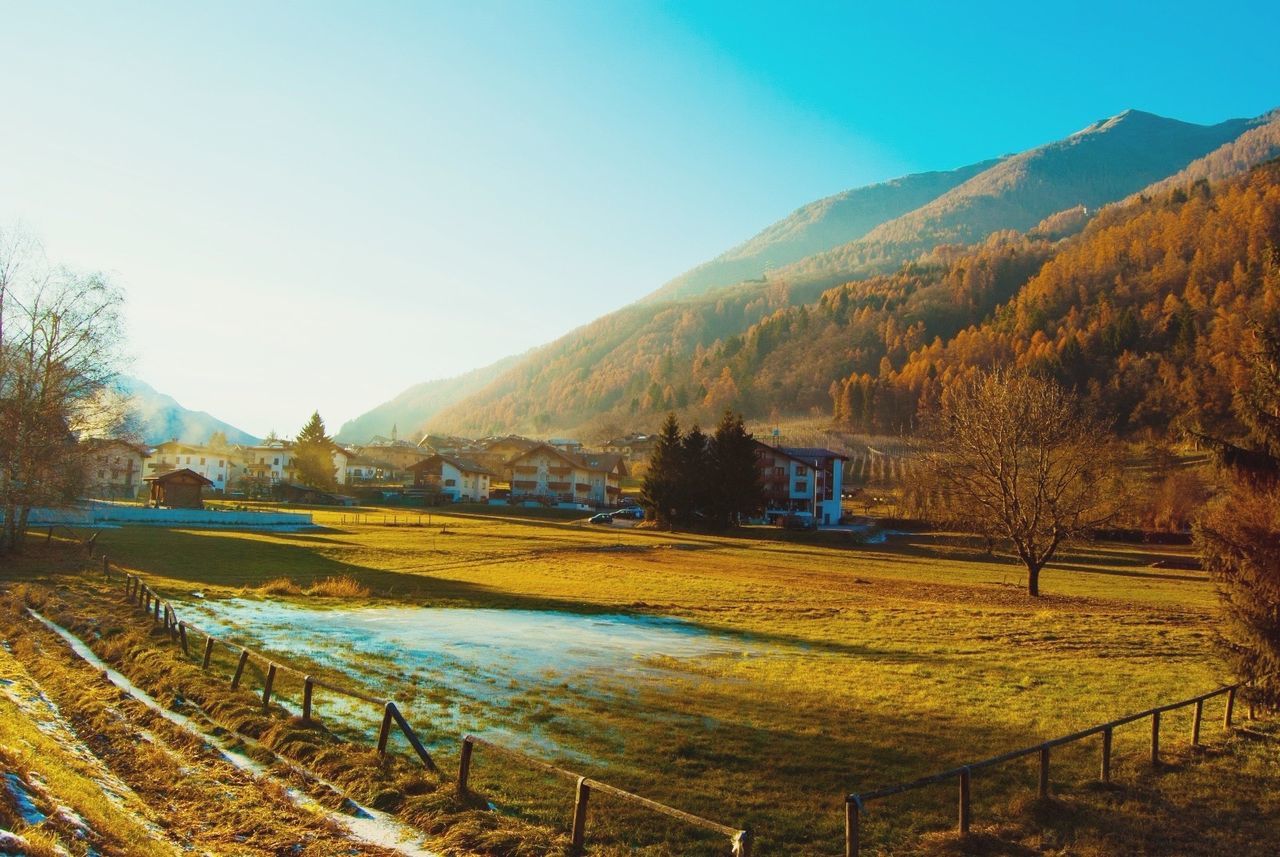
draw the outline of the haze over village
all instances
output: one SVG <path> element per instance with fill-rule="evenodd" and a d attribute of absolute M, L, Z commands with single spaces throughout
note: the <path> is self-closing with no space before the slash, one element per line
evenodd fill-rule
<path fill-rule="evenodd" d="M 555 2 L 12 6 L 0 18 L 8 120 L 0 141 L 0 857 L 907 857 L 1275 857 L 1280 840 L 1280 68 L 1266 38 L 1280 23 L 1274 3 L 1066 6 Z"/>

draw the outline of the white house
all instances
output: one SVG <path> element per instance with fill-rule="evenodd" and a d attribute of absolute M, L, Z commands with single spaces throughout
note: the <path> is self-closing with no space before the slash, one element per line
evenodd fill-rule
<path fill-rule="evenodd" d="M 414 475 L 414 488 L 433 491 L 447 497 L 452 502 L 488 502 L 491 482 L 495 474 L 485 467 L 474 462 L 451 455 L 435 454 L 410 467 L 409 471 Z"/>
<path fill-rule="evenodd" d="M 292 444 L 285 441 L 276 441 L 261 445 L 243 447 L 246 469 L 250 477 L 271 484 L 288 481 L 292 463 Z"/>
<path fill-rule="evenodd" d="M 837 524 L 841 516 L 841 502 L 844 464 L 848 457 L 824 448 L 774 447 L 757 442 L 757 461 L 766 500 L 765 520 L 773 521 L 786 516 L 801 517 L 820 527 Z"/>
<path fill-rule="evenodd" d="M 168 441 L 157 446 L 147 460 L 147 474 L 153 477 L 175 470 L 188 469 L 210 481 L 214 491 L 224 492 L 235 477 L 241 456 L 238 449 L 228 448 L 219 449 L 174 441 Z"/>

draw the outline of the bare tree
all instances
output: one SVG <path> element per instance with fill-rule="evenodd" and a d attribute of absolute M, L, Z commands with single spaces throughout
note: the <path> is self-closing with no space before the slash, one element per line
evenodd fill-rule
<path fill-rule="evenodd" d="M 121 354 L 120 293 L 99 275 L 84 275 L 46 265 L 34 241 L 21 232 L 0 232 L 0 509 L 4 516 L 0 553 L 19 550 L 32 506 L 58 504 L 74 498 L 83 479 L 78 438 L 110 434 L 122 423 L 125 401 L 114 385 Z"/>
<path fill-rule="evenodd" d="M 951 494 L 952 516 L 997 543 L 1008 543 L 1028 570 L 1027 589 L 1030 596 L 1039 596 L 1039 574 L 1065 541 L 1111 522 L 1124 503 L 1120 453 L 1107 428 L 1083 413 L 1074 397 L 1058 384 L 1017 371 L 999 370 L 983 373 L 948 390 L 935 423 L 936 450 L 930 459 L 942 484 Z"/>

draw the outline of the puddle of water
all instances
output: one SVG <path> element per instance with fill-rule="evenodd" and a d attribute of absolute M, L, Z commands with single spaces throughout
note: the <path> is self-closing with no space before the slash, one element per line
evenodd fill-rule
<path fill-rule="evenodd" d="M 197 614 L 196 622 L 219 634 L 246 628 L 269 650 L 321 655 L 320 646 L 389 659 L 405 667 L 460 668 L 470 673 L 523 682 L 544 682 L 553 677 L 604 669 L 623 674 L 652 673 L 666 668 L 644 662 L 646 658 L 661 656 L 677 659 L 746 654 L 759 648 L 748 641 L 709 631 L 680 619 L 618 615 L 587 615 L 553 611 L 450 608 L 366 607 L 338 611 L 288 603 L 235 598 L 187 604 L 185 612 Z"/>
<path fill-rule="evenodd" d="M 763 653 L 764 646 L 746 639 L 715 632 L 680 619 L 616 614 L 597 615 L 552 611 L 384 606 L 336 610 L 286 602 L 235 598 L 174 605 L 178 612 L 219 637 L 259 644 L 264 651 L 298 656 L 364 679 L 375 692 L 403 698 L 413 683 L 440 689 L 438 694 L 420 694 L 413 706 L 441 740 L 456 741 L 458 734 L 478 729 L 525 749 L 550 749 L 565 755 L 575 755 L 546 737 L 537 724 L 524 724 L 508 732 L 512 720 L 500 711 L 531 692 L 549 690 L 554 697 L 601 695 L 603 682 L 632 690 L 640 681 L 668 681 L 682 660 Z M 375 727 L 380 712 L 326 696 L 321 706 L 361 729 Z M 481 713 L 494 712 L 492 723 Z"/>
<path fill-rule="evenodd" d="M 78 656 L 103 673 L 114 684 L 167 720 L 200 738 L 234 766 L 256 776 L 271 778 L 269 770 L 258 762 L 233 748 L 230 741 L 211 735 L 190 719 L 163 706 L 149 694 L 134 684 L 125 676 L 107 665 L 78 637 L 40 614 L 27 608 L 31 615 L 62 638 Z M 417 833 L 385 813 L 348 801 L 353 809 L 351 814 L 336 813 L 325 808 L 301 791 L 285 785 L 284 792 L 295 805 L 327 816 L 364 842 L 395 850 L 410 857 L 441 857 L 421 845 L 422 839 Z M 235 739 L 246 744 L 254 744 L 247 736 L 235 735 Z M 311 778 L 336 791 L 340 790 L 318 778 Z"/>

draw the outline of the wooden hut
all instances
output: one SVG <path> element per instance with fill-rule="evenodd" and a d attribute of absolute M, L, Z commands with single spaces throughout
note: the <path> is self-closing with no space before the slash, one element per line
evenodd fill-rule
<path fill-rule="evenodd" d="M 168 472 L 144 479 L 150 485 L 149 502 L 152 507 L 187 508 L 198 509 L 203 508 L 202 489 L 207 486 L 212 487 L 214 483 L 192 470 L 185 468 Z"/>

